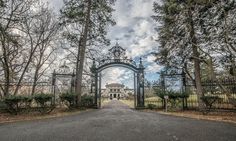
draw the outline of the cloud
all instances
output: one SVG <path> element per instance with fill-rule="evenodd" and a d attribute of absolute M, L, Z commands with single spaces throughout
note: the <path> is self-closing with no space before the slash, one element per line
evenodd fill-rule
<path fill-rule="evenodd" d="M 140 22 L 136 25 L 135 24 L 134 31 L 136 31 L 136 35 L 139 36 L 141 36 L 146 35 L 149 30 L 151 25 L 150 24 L 147 20 L 143 20 Z"/>
<path fill-rule="evenodd" d="M 64 4 L 63 0 L 38 0 L 43 3 L 47 3 L 49 7 L 51 7 L 54 11 L 55 12 L 58 14 L 59 14 L 59 10 L 61 9 Z"/>
<path fill-rule="evenodd" d="M 122 83 L 129 87 L 133 87 L 133 74 L 131 70 L 125 68 L 117 67 L 115 68 L 111 68 L 105 69 L 102 73 L 102 87 L 104 88 L 107 82 L 108 83 Z M 128 82 L 130 83 L 127 83 Z"/>
<path fill-rule="evenodd" d="M 133 0 L 132 3 L 133 1 L 133 5 L 131 11 L 131 16 L 134 17 L 148 17 L 153 14 L 152 8 L 154 0 Z"/>
<path fill-rule="evenodd" d="M 154 55 L 151 55 L 147 56 L 147 57 L 146 61 L 151 63 L 155 61 L 156 57 Z"/>
<path fill-rule="evenodd" d="M 129 15 L 131 11 L 132 4 L 131 1 L 119 0 L 117 0 L 115 4 L 114 9 L 117 11 L 113 13 L 114 18 L 115 17 L 117 24 L 116 26 L 121 27 L 126 27 L 130 26 L 130 24 L 132 21 L 132 19 L 130 19 L 130 15 Z"/>
<path fill-rule="evenodd" d="M 133 57 L 133 58 L 138 57 L 138 58 L 144 56 L 145 56 L 151 53 L 155 48 L 155 41 L 150 37 L 149 36 L 142 38 L 138 38 L 137 36 L 137 39 L 133 42 L 134 43 L 129 46 L 131 47 L 127 49 L 128 51 L 128 56 Z"/>
<path fill-rule="evenodd" d="M 153 64 L 149 64 L 146 69 L 146 73 L 154 73 L 159 72 L 162 68 L 163 67 L 155 63 L 151 63 Z"/>

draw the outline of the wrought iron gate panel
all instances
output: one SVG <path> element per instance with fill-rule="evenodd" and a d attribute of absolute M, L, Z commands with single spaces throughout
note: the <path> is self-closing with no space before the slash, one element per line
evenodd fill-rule
<path fill-rule="evenodd" d="M 95 106 L 99 108 L 101 107 L 101 72 L 105 69 L 112 67 L 123 67 L 133 71 L 134 73 L 134 96 L 135 98 L 134 103 L 135 107 L 143 107 L 144 105 L 144 69 L 145 69 L 142 63 L 142 59 L 140 57 L 140 61 L 138 66 L 135 61 L 125 56 L 125 52 L 126 50 L 121 47 L 117 42 L 116 45 L 109 49 L 109 52 L 106 58 L 96 62 L 95 58 L 94 60 L 93 58 L 93 63 L 90 69 L 92 74 L 91 76 L 92 81 L 91 88 L 91 93 L 94 93 L 95 97 Z M 92 90 L 95 89 L 94 91 Z"/>

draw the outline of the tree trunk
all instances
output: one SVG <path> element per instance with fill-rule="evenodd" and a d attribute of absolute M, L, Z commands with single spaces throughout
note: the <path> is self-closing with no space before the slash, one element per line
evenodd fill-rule
<path fill-rule="evenodd" d="M 38 76 L 39 68 L 37 65 L 34 75 L 33 84 L 32 88 L 31 95 L 34 95 L 37 83 L 38 79 Z"/>
<path fill-rule="evenodd" d="M 10 82 L 10 73 L 9 68 L 7 64 L 3 65 L 5 66 L 4 69 L 5 73 L 3 74 L 5 74 L 5 78 L 4 91 L 4 96 L 6 96 L 4 97 L 9 96 Z"/>
<path fill-rule="evenodd" d="M 36 64 L 34 75 L 33 84 L 32 88 L 31 95 L 34 95 L 37 84 L 37 82 L 39 78 L 39 73 L 40 69 L 42 66 L 42 61 L 44 53 L 43 48 L 42 49 L 41 51 L 40 49 L 40 53 L 38 62 Z M 44 46 L 42 42 L 42 47 Z"/>
<path fill-rule="evenodd" d="M 201 99 L 200 99 L 203 95 L 201 81 L 201 75 L 200 70 L 201 72 L 200 65 L 200 61 L 198 49 L 197 44 L 197 40 L 195 34 L 194 24 L 192 16 L 191 6 L 190 4 L 190 8 L 188 10 L 189 22 L 190 32 L 190 36 L 192 47 L 193 55 L 194 65 L 194 69 L 195 73 L 194 74 L 195 78 L 196 94 L 197 92 L 198 106 L 199 110 L 202 110 L 204 107 L 204 105 Z"/>
<path fill-rule="evenodd" d="M 8 58 L 9 60 L 7 53 L 5 44 L 5 40 L 4 38 L 2 42 L 3 56 L 3 61 L 2 59 L 4 74 L 5 81 L 4 84 L 4 92 L 3 92 L 5 97 L 8 96 L 9 96 L 10 82 L 10 71 L 8 63 Z"/>
<path fill-rule="evenodd" d="M 231 54 L 230 56 L 230 66 L 231 64 L 230 69 L 230 73 L 232 76 L 236 76 L 236 64 L 233 56 Z"/>
<path fill-rule="evenodd" d="M 209 71 L 210 75 L 209 73 L 210 80 L 215 80 L 216 76 L 215 78 L 215 73 L 214 69 L 213 60 L 211 56 L 210 55 L 209 61 L 207 65 L 208 65 Z"/>
<path fill-rule="evenodd" d="M 82 37 L 81 35 L 79 42 L 78 51 L 77 51 L 76 66 L 76 70 L 75 74 L 76 72 L 75 79 L 75 93 L 78 94 L 79 94 L 78 91 L 78 85 L 77 85 L 80 79 L 79 78 L 79 70 L 80 56 L 80 51 L 81 45 Z M 79 104 L 77 102 L 79 101 L 77 100 L 76 104 Z"/>
<path fill-rule="evenodd" d="M 92 4 L 91 0 L 88 0 L 87 5 L 86 19 L 85 24 L 84 31 L 82 35 L 82 39 L 81 43 L 79 56 L 80 58 L 79 64 L 78 71 L 77 70 L 75 71 L 79 73 L 76 74 L 77 79 L 76 82 L 76 94 L 78 94 L 78 102 L 80 105 L 81 101 L 82 85 L 82 78 L 84 65 L 85 55 L 87 40 L 88 33 L 90 21 L 91 5 Z"/>
<path fill-rule="evenodd" d="M 15 89 L 14 94 L 15 96 L 18 92 L 20 87 L 20 85 L 27 70 L 29 66 L 31 61 L 32 61 L 32 58 L 34 54 L 37 47 L 37 44 L 30 53 L 29 58 L 27 61 L 27 62 L 19 79 L 17 83 L 16 89 Z"/>

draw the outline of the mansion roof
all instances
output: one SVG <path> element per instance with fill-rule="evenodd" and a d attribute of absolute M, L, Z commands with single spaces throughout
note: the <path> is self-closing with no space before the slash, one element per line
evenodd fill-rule
<path fill-rule="evenodd" d="M 111 84 L 106 84 L 106 88 L 113 87 L 123 87 L 121 88 L 125 87 L 125 85 L 118 83 L 109 83 Z"/>

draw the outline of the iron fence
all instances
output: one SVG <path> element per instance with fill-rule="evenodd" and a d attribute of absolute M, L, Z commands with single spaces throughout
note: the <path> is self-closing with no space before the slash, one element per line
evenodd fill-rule
<path fill-rule="evenodd" d="M 206 96 L 216 96 L 220 99 L 213 104 L 213 109 L 219 109 L 232 110 L 236 110 L 236 104 L 235 106 L 236 96 L 236 78 L 234 77 L 230 77 L 232 78 L 228 78 L 213 80 L 203 80 L 202 82 L 203 94 Z M 182 107 L 182 109 L 197 109 L 198 107 L 198 97 L 196 93 L 196 89 L 194 85 L 185 85 L 183 89 L 189 94 L 189 97 L 185 100 L 182 98 L 177 99 L 177 105 L 178 107 Z M 153 104 L 157 106 L 157 108 L 164 108 L 164 103 L 162 99 L 160 97 L 159 99 L 153 100 L 145 100 L 145 104 L 147 105 L 149 104 Z M 171 103 L 170 99 L 169 102 L 170 103 Z M 185 104 L 182 103 L 185 102 Z M 233 99 L 233 103 L 232 101 Z"/>

